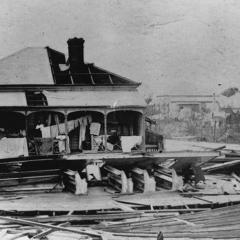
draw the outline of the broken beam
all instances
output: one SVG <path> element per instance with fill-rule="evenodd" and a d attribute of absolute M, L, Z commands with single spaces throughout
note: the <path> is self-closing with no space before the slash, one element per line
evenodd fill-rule
<path fill-rule="evenodd" d="M 42 227 L 44 228 L 57 230 L 61 231 L 65 231 L 75 233 L 92 236 L 99 237 L 103 236 L 99 233 L 95 231 L 86 229 L 79 230 L 69 229 L 64 227 L 51 225 L 49 224 L 45 224 L 32 221 L 20 219 L 8 217 L 0 216 L 0 219 L 5 220 L 11 222 L 13 222 L 25 225 L 36 226 Z"/>

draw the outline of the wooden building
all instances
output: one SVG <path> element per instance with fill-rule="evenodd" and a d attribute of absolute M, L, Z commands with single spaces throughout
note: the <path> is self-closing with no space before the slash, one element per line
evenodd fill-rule
<path fill-rule="evenodd" d="M 42 155 L 58 153 L 89 152 L 102 151 L 106 152 L 123 151 L 125 147 L 132 146 L 127 150 L 144 150 L 145 134 L 144 123 L 145 102 L 136 89 L 140 84 L 84 61 L 84 40 L 80 38 L 68 39 L 69 57 L 49 47 L 31 47 L 23 49 L 4 59 L 0 60 L 0 130 L 0 157 L 24 155 Z"/>

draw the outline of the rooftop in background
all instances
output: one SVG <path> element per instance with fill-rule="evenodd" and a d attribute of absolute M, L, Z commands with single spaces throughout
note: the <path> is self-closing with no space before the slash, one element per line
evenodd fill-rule
<path fill-rule="evenodd" d="M 140 83 L 128 79 L 91 64 L 84 62 L 84 40 L 81 38 L 74 38 L 68 40 L 69 57 L 67 61 L 64 54 L 48 47 L 31 47 L 25 48 L 7 57 L 0 60 L 0 85 L 10 86 L 23 85 L 61 85 L 70 86 L 74 85 L 83 86 L 131 86 L 136 87 L 140 85 Z"/>
<path fill-rule="evenodd" d="M 155 101 L 157 102 L 162 100 L 162 99 L 171 101 L 172 102 L 203 102 L 210 103 L 214 101 L 214 95 L 160 95 L 156 97 Z"/>

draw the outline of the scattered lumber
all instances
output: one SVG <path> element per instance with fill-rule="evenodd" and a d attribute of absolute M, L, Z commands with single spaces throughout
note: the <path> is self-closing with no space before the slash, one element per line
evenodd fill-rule
<path fill-rule="evenodd" d="M 134 210 L 135 212 L 140 213 L 151 213 L 155 214 L 160 213 L 172 213 L 170 212 L 176 213 L 174 212 L 178 213 L 195 212 L 199 212 L 204 211 L 211 210 L 211 208 L 191 208 L 187 207 L 189 208 L 171 208 L 173 209 L 168 208 L 164 209 L 150 210 Z M 123 213 L 123 211 L 120 211 L 116 210 L 114 211 L 106 211 L 106 214 L 111 213 L 111 214 L 118 213 Z M 133 211 L 124 211 L 124 213 L 133 213 Z M 96 213 L 104 214 L 104 212 L 100 211 L 99 211 Z"/>
<path fill-rule="evenodd" d="M 150 176 L 146 170 L 139 168 L 135 168 L 131 170 L 131 173 L 134 186 L 134 189 L 139 190 L 142 192 L 154 192 L 156 189 L 156 183 L 154 177 Z"/>
<path fill-rule="evenodd" d="M 107 180 L 108 184 L 119 192 L 123 194 L 126 193 L 132 193 L 133 191 L 133 185 L 132 178 L 127 178 L 126 173 L 122 170 L 120 170 L 116 168 L 109 165 L 105 165 L 104 168 L 107 174 Z"/>
<path fill-rule="evenodd" d="M 21 157 L 17 158 L 1 159 L 0 166 L 0 193 L 3 194 L 13 192 L 41 192 L 52 191 L 54 188 L 54 191 L 62 191 L 61 184 L 61 168 L 59 162 L 61 163 L 60 156 L 41 156 L 39 157 L 32 156 L 28 157 Z M 58 184 L 58 188 L 54 187 Z"/>
<path fill-rule="evenodd" d="M 87 182 L 85 178 L 81 178 L 78 172 L 79 171 L 74 171 L 69 169 L 65 171 L 64 170 L 63 177 L 63 183 L 65 187 L 65 190 L 74 193 L 75 195 L 86 194 L 87 194 Z"/>
<path fill-rule="evenodd" d="M 33 236 L 32 239 L 41 239 L 45 237 L 51 233 L 54 232 L 54 229 L 50 228 L 51 229 L 44 230 L 40 232 L 40 233 Z M 57 226 L 64 227 L 69 225 L 69 223 L 61 223 L 63 224 L 60 224 Z"/>
<path fill-rule="evenodd" d="M 230 161 L 222 163 L 210 165 L 211 166 L 202 167 L 202 170 L 208 172 L 210 172 L 225 168 L 230 167 L 237 165 L 239 165 L 240 164 L 240 160 L 233 160 L 235 161 Z"/>
<path fill-rule="evenodd" d="M 24 225 L 37 226 L 49 229 L 59 230 L 60 231 L 64 231 L 81 234 L 84 235 L 94 236 L 97 237 L 101 237 L 101 235 L 99 232 L 92 230 L 90 230 L 86 228 L 82 228 L 77 230 L 64 227 L 51 225 L 49 224 L 45 224 L 22 219 L 9 217 L 1 216 L 0 215 L 0 219 L 5 220 L 11 222 L 18 223 Z"/>
<path fill-rule="evenodd" d="M 154 168 L 154 175 L 156 183 L 156 186 L 162 188 L 172 190 L 178 190 L 182 191 L 183 187 L 183 181 L 182 177 L 177 175 L 176 171 L 174 169 L 170 169 L 163 167 L 160 166 L 162 165 L 159 165 Z"/>
<path fill-rule="evenodd" d="M 23 219 L 28 220 L 43 223 L 48 223 L 52 222 L 56 223 L 73 222 L 95 221 L 110 221 L 128 219 L 140 217 L 144 215 L 144 212 L 132 211 L 134 212 L 125 212 L 109 214 L 96 214 L 76 215 L 65 215 L 55 216 L 43 217 L 25 218 Z"/>
<path fill-rule="evenodd" d="M 240 177 L 236 174 L 234 172 L 230 175 L 233 177 L 239 182 L 240 182 Z"/>
<path fill-rule="evenodd" d="M 0 195 L 4 195 L 12 193 L 32 193 L 30 194 L 45 192 L 62 192 L 63 188 L 62 184 L 60 183 L 41 183 L 39 184 L 29 184 L 16 186 L 2 187 L 1 190 Z"/>
<path fill-rule="evenodd" d="M 29 239 L 39 239 L 42 237 L 49 239 L 90 239 L 97 239 L 118 240 L 122 239 L 126 240 L 135 239 L 133 240 L 150 239 L 175 239 L 179 240 L 186 239 L 190 240 L 197 239 L 207 240 L 212 239 L 238 239 L 240 232 L 240 205 L 225 207 L 214 209 L 199 209 L 204 211 L 198 212 L 193 209 L 164 209 L 153 211 L 149 210 L 152 214 L 145 216 L 146 212 L 141 211 L 113 213 L 90 214 L 82 215 L 67 215 L 46 217 L 22 218 L 17 218 L 0 216 L 0 219 L 5 221 L 12 234 L 21 234 Z M 177 211 L 182 211 L 181 215 L 169 215 L 163 216 L 156 214 L 156 212 L 165 211 Z M 96 218 L 98 223 L 89 225 L 89 220 Z M 24 228 L 20 226 L 31 226 L 31 228 Z M 183 213 L 185 210 L 192 213 Z M 62 223 L 59 225 L 53 225 L 56 223 Z M 14 228 L 9 227 L 11 223 Z M 132 218 L 127 220 L 127 217 Z"/>
<path fill-rule="evenodd" d="M 210 239 L 238 239 L 240 232 L 239 228 L 240 226 L 239 219 L 240 221 L 240 205 L 235 205 L 230 207 L 225 207 L 212 210 L 209 210 L 197 213 L 183 214 L 177 217 L 159 218 L 154 217 L 154 216 L 150 219 L 141 221 L 139 219 L 135 221 L 127 222 L 121 222 L 114 224 L 98 226 L 100 229 L 111 232 L 115 236 L 126 236 L 131 237 L 135 236 L 145 238 L 150 237 L 156 237 L 159 232 L 159 230 L 163 233 L 164 239 Z M 226 218 L 228 223 L 226 226 Z"/>
<path fill-rule="evenodd" d="M 36 176 L 22 177 L 16 178 L 2 178 L 0 182 L 0 187 L 15 186 L 19 185 L 20 184 L 24 185 L 25 184 L 30 184 L 45 183 L 58 182 L 59 180 L 59 175 L 57 174 L 55 175 Z"/>
<path fill-rule="evenodd" d="M 152 193 L 158 189 L 165 189 L 169 196 L 162 205 L 155 205 L 146 198 L 146 204 L 123 201 L 118 202 L 113 210 L 104 212 L 94 211 L 69 214 L 62 212 L 53 213 L 45 212 L 43 216 L 38 216 L 39 213 L 20 213 L 16 219 L 16 212 L 8 212 L 12 217 L 0 216 L 6 223 L 1 222 L 0 229 L 8 229 L 17 234 L 25 231 L 25 238 L 37 239 L 50 236 L 64 238 L 71 234 L 78 234 L 80 239 L 96 239 L 103 238 L 107 240 L 114 239 L 141 239 L 145 238 L 162 240 L 164 234 L 164 239 L 237 239 L 240 234 L 240 205 L 210 210 L 214 203 L 222 204 L 233 200 L 229 198 L 221 203 L 218 199 L 222 194 L 238 194 L 238 186 L 240 189 L 240 179 L 237 167 L 240 163 L 240 159 L 235 156 L 215 158 L 201 165 L 203 170 L 209 174 L 204 181 L 204 189 L 196 189 L 196 192 L 183 192 L 183 177 L 178 175 L 172 167 L 177 165 L 178 160 L 171 158 L 154 167 L 151 172 L 139 167 L 132 167 L 122 169 L 118 166 L 104 165 L 102 169 L 107 175 L 106 179 L 109 186 L 117 190 L 121 195 L 137 195 L 136 192 L 142 192 L 149 196 L 156 194 L 156 203 L 160 202 L 156 193 Z M 87 182 L 80 171 L 67 170 L 63 171 L 55 158 L 51 163 L 51 158 L 47 157 L 45 159 L 29 158 L 7 160 L 0 163 L 0 193 L 5 195 L 0 195 L 0 201 L 14 201 L 27 197 L 23 195 L 10 195 L 10 193 L 17 193 L 63 190 L 60 184 L 63 180 L 65 190 L 78 195 L 88 193 Z M 231 175 L 212 174 L 224 169 L 230 169 L 235 168 Z M 171 205 L 171 197 L 168 190 L 175 191 L 172 196 L 179 205 Z M 179 199 L 175 196 L 180 189 L 181 195 Z M 35 231 L 34 236 L 30 236 L 30 229 Z M 50 164 L 50 169 L 45 166 L 46 161 Z M 220 147 L 213 150 L 220 151 L 224 147 Z M 234 202 L 240 202 L 239 198 L 235 198 Z M 184 164 L 180 164 L 178 168 L 183 168 Z M 91 176 L 89 168 L 87 172 Z M 121 209 L 124 211 L 114 210 L 114 209 Z M 160 192 L 159 197 L 164 194 Z M 171 209 L 166 208 L 168 204 Z M 190 198 L 189 203 L 186 197 Z M 205 206 L 205 208 L 198 207 Z"/>

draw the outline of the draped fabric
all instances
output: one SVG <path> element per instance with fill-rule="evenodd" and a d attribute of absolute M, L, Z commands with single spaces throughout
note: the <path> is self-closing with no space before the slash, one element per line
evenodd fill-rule
<path fill-rule="evenodd" d="M 0 141 L 0 158 L 7 158 L 23 156 L 28 156 L 28 151 L 27 142 L 26 138 L 2 138 Z"/>

